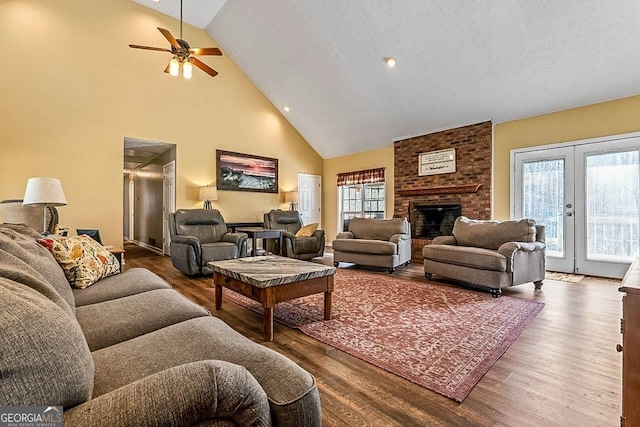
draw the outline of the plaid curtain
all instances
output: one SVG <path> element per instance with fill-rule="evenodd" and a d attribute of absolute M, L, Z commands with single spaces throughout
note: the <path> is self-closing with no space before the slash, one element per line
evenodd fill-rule
<path fill-rule="evenodd" d="M 385 168 L 375 168 L 377 169 L 372 169 L 356 171 L 351 172 L 339 173 L 337 177 L 337 186 L 352 185 L 360 184 L 384 182 L 385 180 Z"/>

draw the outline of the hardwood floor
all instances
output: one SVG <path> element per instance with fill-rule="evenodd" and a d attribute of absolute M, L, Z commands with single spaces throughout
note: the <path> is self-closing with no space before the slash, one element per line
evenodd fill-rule
<path fill-rule="evenodd" d="M 188 298 L 206 307 L 216 316 L 247 337 L 287 356 L 313 374 L 317 380 L 323 408 L 323 426 L 616 426 L 620 425 L 621 375 L 621 356 L 614 348 L 620 341 L 621 294 L 617 290 L 620 280 L 586 277 L 577 284 L 546 279 L 541 291 L 534 291 L 533 283 L 504 289 L 503 296 L 539 301 L 546 304 L 543 310 L 481 380 L 467 398 L 460 404 L 412 383 L 311 338 L 299 331 L 276 323 L 274 327 L 275 339 L 269 343 L 262 342 L 262 319 L 259 315 L 232 303 L 225 302 L 221 311 L 215 311 L 212 277 L 189 278 L 174 268 L 166 256 L 145 256 L 143 251 L 127 252 L 125 268 L 144 267 L 156 272 Z M 419 281 L 424 281 L 422 264 L 415 263 L 396 270 L 396 276 Z M 325 264 L 332 264 L 331 255 L 316 260 Z"/>

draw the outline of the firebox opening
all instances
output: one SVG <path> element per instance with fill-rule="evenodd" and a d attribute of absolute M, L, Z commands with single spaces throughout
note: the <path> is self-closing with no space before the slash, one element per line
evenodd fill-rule
<path fill-rule="evenodd" d="M 434 204 L 427 202 L 417 202 L 411 201 L 409 205 L 409 219 L 411 224 L 412 234 L 412 238 L 424 239 L 431 240 L 438 236 L 443 236 L 452 235 L 453 226 L 456 218 L 462 215 L 462 211 L 460 203 Z"/>

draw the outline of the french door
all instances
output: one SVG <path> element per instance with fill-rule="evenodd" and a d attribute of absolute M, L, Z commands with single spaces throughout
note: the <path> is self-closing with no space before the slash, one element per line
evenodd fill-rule
<path fill-rule="evenodd" d="M 546 265 L 548 270 L 619 278 L 623 276 L 634 257 L 638 255 L 640 243 L 640 136 L 634 136 L 580 143 L 560 147 L 525 150 L 513 153 L 513 186 L 512 211 L 515 218 L 528 217 L 545 226 L 547 253 Z"/>

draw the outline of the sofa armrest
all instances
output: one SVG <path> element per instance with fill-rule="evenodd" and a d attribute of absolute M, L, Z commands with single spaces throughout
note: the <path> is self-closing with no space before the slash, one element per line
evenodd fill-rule
<path fill-rule="evenodd" d="M 503 244 L 498 248 L 498 252 L 504 256 L 510 259 L 514 255 L 516 251 L 531 252 L 545 248 L 545 244 L 541 242 L 508 242 Z"/>
<path fill-rule="evenodd" d="M 501 245 L 498 249 L 498 253 L 504 256 L 507 260 L 507 272 L 513 272 L 514 266 L 514 260 L 516 253 L 521 252 L 526 253 L 530 253 L 541 250 L 545 248 L 545 244 L 541 242 L 508 242 Z"/>
<path fill-rule="evenodd" d="M 396 244 L 400 244 L 400 242 L 410 240 L 411 238 L 410 234 L 407 234 L 404 233 L 400 234 L 396 234 L 390 237 L 389 241 Z"/>
<path fill-rule="evenodd" d="M 353 239 L 356 237 L 350 232 L 341 232 L 337 234 L 336 239 Z"/>
<path fill-rule="evenodd" d="M 113 426 L 156 425 L 192 425 L 208 420 L 224 418 L 232 421 L 236 425 L 247 425 L 266 426 L 271 425 L 271 416 L 267 396 L 257 381 L 244 367 L 216 360 L 207 360 L 181 365 L 168 369 L 134 382 L 64 411 L 64 426 L 108 425 Z"/>
<path fill-rule="evenodd" d="M 455 237 L 453 236 L 438 236 L 433 239 L 433 240 L 431 244 L 450 245 L 457 245 L 457 241 Z"/>
<path fill-rule="evenodd" d="M 240 247 L 243 241 L 247 240 L 248 236 L 246 233 L 243 233 L 239 232 L 237 233 L 227 233 L 222 236 L 221 241 L 233 243 Z"/>

